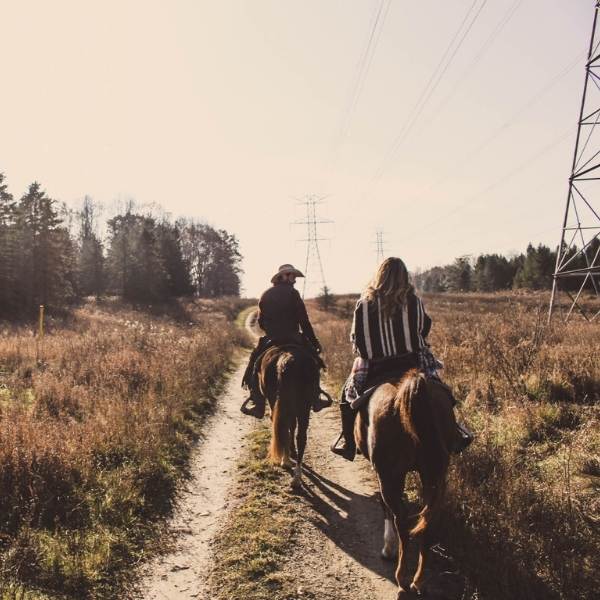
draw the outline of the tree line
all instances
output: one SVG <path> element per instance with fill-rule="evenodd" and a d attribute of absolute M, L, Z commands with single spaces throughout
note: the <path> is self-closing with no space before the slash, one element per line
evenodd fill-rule
<path fill-rule="evenodd" d="M 415 285 L 421 290 L 427 292 L 443 292 L 448 291 L 459 292 L 472 291 L 489 292 L 519 288 L 538 290 L 551 288 L 555 269 L 557 252 L 542 244 L 535 246 L 530 243 L 527 247 L 526 252 L 508 257 L 498 254 L 483 254 L 476 257 L 466 256 L 458 257 L 451 265 L 439 266 L 413 274 Z M 590 263 L 598 251 L 600 241 L 596 237 L 586 248 L 585 253 L 573 259 L 571 269 L 587 267 L 586 256 Z M 564 288 L 577 291 L 582 282 L 579 277 L 563 281 Z M 577 247 L 572 247 L 570 255 L 577 254 Z"/>
<path fill-rule="evenodd" d="M 79 210 L 70 209 L 48 196 L 39 183 L 32 183 L 20 199 L 16 200 L 8 190 L 4 175 L 0 172 L 0 318 L 30 312 L 42 304 L 51 308 L 64 308 L 86 296 L 118 295 L 131 302 L 148 304 L 186 295 L 209 297 L 240 294 L 241 255 L 237 238 L 228 232 L 191 219 L 182 218 L 173 222 L 166 216 L 157 217 L 129 202 L 118 214 L 101 224 L 102 206 L 87 196 Z"/>

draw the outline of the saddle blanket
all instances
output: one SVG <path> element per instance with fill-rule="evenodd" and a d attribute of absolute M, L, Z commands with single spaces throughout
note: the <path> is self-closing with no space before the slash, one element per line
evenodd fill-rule
<path fill-rule="evenodd" d="M 370 397 L 376 389 L 383 381 L 378 382 L 364 389 L 368 381 L 369 371 L 369 360 L 361 357 L 355 357 L 350 375 L 345 383 L 343 393 L 346 400 L 355 411 L 367 403 Z M 443 363 L 434 356 L 429 347 L 425 346 L 418 354 L 417 359 L 418 368 L 423 371 L 427 378 L 441 381 L 438 370 L 443 368 Z"/>

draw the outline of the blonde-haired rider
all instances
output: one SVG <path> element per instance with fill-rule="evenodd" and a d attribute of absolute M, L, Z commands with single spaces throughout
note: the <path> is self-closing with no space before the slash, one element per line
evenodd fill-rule
<path fill-rule="evenodd" d="M 342 433 L 330 450 L 352 461 L 356 452 L 353 432 L 356 407 L 363 393 L 373 391 L 382 381 L 398 379 L 411 368 L 421 368 L 429 378 L 435 379 L 448 389 L 441 381 L 436 370 L 443 366 L 432 354 L 426 340 L 433 322 L 426 312 L 421 298 L 416 294 L 404 262 L 399 258 L 392 257 L 384 260 L 356 305 L 351 332 L 351 339 L 356 357 L 350 376 L 345 384 L 340 405 L 342 425 Z M 456 449 L 460 450 L 471 442 L 473 436 L 462 427 Z M 343 445 L 337 446 L 342 436 L 344 440 Z"/>

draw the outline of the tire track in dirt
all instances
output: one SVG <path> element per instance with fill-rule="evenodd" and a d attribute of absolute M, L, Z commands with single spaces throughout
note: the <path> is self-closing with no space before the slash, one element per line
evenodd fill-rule
<path fill-rule="evenodd" d="M 185 598 L 210 600 L 207 581 L 212 560 L 211 541 L 223 523 L 229 510 L 232 496 L 230 492 L 235 481 L 237 461 L 245 445 L 245 437 L 255 425 L 255 421 L 243 415 L 239 410 L 245 394 L 240 387 L 245 367 L 245 353 L 238 361 L 238 366 L 229 379 L 224 392 L 217 402 L 214 413 L 207 418 L 203 426 L 202 438 L 194 450 L 190 463 L 190 478 L 178 499 L 175 511 L 169 525 L 169 530 L 175 537 L 173 550 L 167 554 L 157 557 L 144 567 L 138 597 L 148 600 L 179 600 Z M 252 333 L 252 313 L 246 321 L 246 328 Z"/>

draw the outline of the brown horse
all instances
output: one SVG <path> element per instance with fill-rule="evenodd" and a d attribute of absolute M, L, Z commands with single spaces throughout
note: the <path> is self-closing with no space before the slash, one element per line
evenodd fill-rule
<path fill-rule="evenodd" d="M 385 514 L 385 529 L 382 556 L 387 559 L 393 559 L 398 544 L 398 561 L 395 576 L 399 587 L 398 600 L 409 596 L 403 585 L 406 559 L 406 548 L 411 535 L 419 539 L 419 563 L 409 588 L 413 592 L 419 593 L 423 590 L 425 566 L 432 541 L 431 528 L 436 522 L 445 493 L 449 454 L 457 435 L 452 399 L 445 388 L 426 378 L 420 371 L 413 369 L 405 374 L 397 384 L 385 383 L 379 386 L 371 398 L 368 406 L 360 411 L 355 426 L 355 435 L 362 454 L 369 459 L 377 475 Z M 421 478 L 424 507 L 418 515 L 417 523 L 411 528 L 404 495 L 406 474 L 416 470 Z"/>
<path fill-rule="evenodd" d="M 290 456 L 296 459 L 292 487 L 297 488 L 301 487 L 301 467 L 306 445 L 311 408 L 315 399 L 320 395 L 320 368 L 307 350 L 298 345 L 286 345 L 269 348 L 264 354 L 259 367 L 259 383 L 261 392 L 267 399 L 271 408 L 272 434 L 269 455 L 272 461 L 286 468 L 292 468 Z M 297 438 L 294 445 L 294 434 Z"/>

